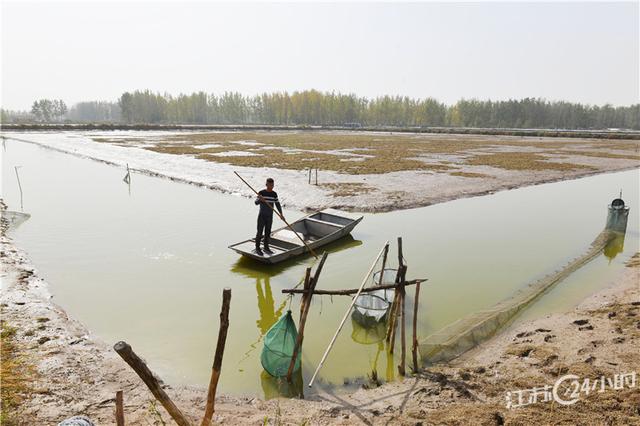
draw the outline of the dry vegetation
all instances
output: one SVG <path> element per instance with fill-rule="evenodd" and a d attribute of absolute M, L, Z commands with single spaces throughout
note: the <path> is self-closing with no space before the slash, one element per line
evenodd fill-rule
<path fill-rule="evenodd" d="M 402 171 L 433 171 L 473 178 L 483 175 L 459 170 L 461 166 L 489 166 L 501 169 L 541 171 L 545 170 L 564 171 L 593 168 L 586 165 L 569 162 L 547 161 L 553 157 L 578 156 L 640 160 L 638 152 L 640 141 L 611 141 L 599 139 L 588 140 L 564 138 L 560 139 L 450 135 L 426 135 L 370 133 L 321 132 L 210 132 L 190 134 L 172 134 L 162 137 L 144 141 L 147 145 L 142 148 L 157 152 L 192 156 L 208 161 L 251 167 L 270 167 L 293 170 L 303 170 L 310 167 L 352 175 L 369 174 L 379 174 Z M 125 138 L 96 138 L 93 140 L 126 146 L 141 142 L 141 139 Z M 438 157 L 455 155 L 463 157 L 458 165 Z M 235 155 L 224 155 L 232 150 Z"/>
<path fill-rule="evenodd" d="M 2 321 L 0 324 L 1 351 L 0 368 L 0 392 L 1 396 L 0 419 L 0 424 L 5 425 L 15 425 L 20 424 L 20 406 L 23 401 L 29 399 L 32 392 L 31 384 L 35 374 L 33 366 L 29 362 L 24 352 L 20 346 L 16 341 L 16 335 L 17 329 Z"/>

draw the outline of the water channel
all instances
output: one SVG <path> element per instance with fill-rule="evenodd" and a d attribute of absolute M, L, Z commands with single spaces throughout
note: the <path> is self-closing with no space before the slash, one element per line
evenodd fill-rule
<path fill-rule="evenodd" d="M 10 233 L 18 246 L 26 251 L 41 275 L 50 283 L 54 301 L 108 344 L 125 339 L 166 382 L 207 386 L 217 333 L 222 288 L 232 287 L 230 326 L 219 389 L 225 393 L 273 396 L 274 385 L 263 372 L 259 361 L 263 334 L 289 308 L 297 322 L 299 297 L 289 299 L 280 290 L 297 285 L 314 259 L 308 256 L 269 268 L 241 258 L 226 246 L 254 234 L 256 210 L 252 200 L 155 177 L 133 174 L 130 186 L 123 182 L 124 169 L 8 139 L 2 152 L 2 197 L 11 210 L 20 210 L 20 198 L 14 168 L 19 165 L 24 211 L 32 217 Z M 328 247 L 330 253 L 318 286 L 329 289 L 357 287 L 370 264 L 386 240 L 390 240 L 395 255 L 395 238 L 402 235 L 409 278 L 429 278 L 420 293 L 419 335 L 423 337 L 472 312 L 490 307 L 531 281 L 557 269 L 573 257 L 581 254 L 604 227 L 608 205 L 621 189 L 631 210 L 624 246 L 599 257 L 539 299 L 523 316 L 529 318 L 567 309 L 610 281 L 623 267 L 624 261 L 639 249 L 638 213 L 640 172 L 636 169 L 468 198 L 422 208 L 378 214 L 367 214 L 351 236 Z M 348 321 L 317 382 L 320 389 L 357 382 L 375 367 L 381 380 L 394 380 L 394 364 L 373 331 L 365 331 Z M 350 301 L 349 297 L 316 297 L 307 321 L 303 354 L 303 377 L 308 381 Z M 297 210 L 284 211 L 290 221 L 304 214 Z M 413 303 L 411 289 L 407 302 Z"/>

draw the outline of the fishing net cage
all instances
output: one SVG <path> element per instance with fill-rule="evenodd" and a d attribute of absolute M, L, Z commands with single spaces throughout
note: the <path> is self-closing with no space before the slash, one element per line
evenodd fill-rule
<path fill-rule="evenodd" d="M 356 299 L 352 315 L 352 319 L 359 324 L 364 327 L 370 328 L 385 320 L 393 299 L 394 293 L 394 289 L 380 289 L 359 295 Z M 394 284 L 397 273 L 397 269 L 386 268 L 375 272 L 372 276 L 371 287 L 382 285 Z"/>
<path fill-rule="evenodd" d="M 588 249 L 581 255 L 573 259 L 557 270 L 541 278 L 522 287 L 509 297 L 499 302 L 490 308 L 472 313 L 458 320 L 427 337 L 418 344 L 422 363 L 427 365 L 442 362 L 448 362 L 492 336 L 501 328 L 511 322 L 518 313 L 555 285 L 602 253 L 617 233 L 605 229 L 596 238 Z"/>
<path fill-rule="evenodd" d="M 291 315 L 291 311 L 287 311 L 267 332 L 264 339 L 263 349 L 261 355 L 261 364 L 266 372 L 275 377 L 285 377 L 288 371 L 298 335 L 294 320 Z M 294 367 L 294 372 L 300 369 L 300 363 L 301 355 L 299 352 Z"/>
<path fill-rule="evenodd" d="M 385 268 L 384 270 L 380 270 L 375 272 L 372 276 L 372 286 L 383 285 L 387 285 L 394 284 L 396 279 L 397 273 L 397 269 Z M 382 273 L 382 282 L 380 282 L 380 276 Z"/>

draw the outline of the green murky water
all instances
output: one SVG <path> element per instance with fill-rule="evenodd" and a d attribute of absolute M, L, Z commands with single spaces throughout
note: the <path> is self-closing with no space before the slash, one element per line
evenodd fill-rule
<path fill-rule="evenodd" d="M 131 188 L 122 182 L 125 170 L 15 141 L 7 141 L 2 156 L 2 196 L 12 210 L 20 210 L 20 200 L 13 166 L 18 165 L 24 193 L 24 210 L 33 216 L 12 233 L 17 245 L 26 250 L 43 277 L 50 283 L 55 301 L 107 343 L 125 340 L 168 382 L 207 385 L 217 333 L 222 288 L 233 288 L 230 325 L 219 390 L 225 393 L 274 395 L 274 383 L 262 373 L 259 358 L 264 333 L 286 309 L 292 309 L 297 322 L 300 298 L 286 298 L 280 290 L 295 286 L 315 259 L 306 257 L 269 268 L 249 262 L 228 249 L 228 245 L 253 235 L 256 211 L 253 201 L 163 179 L 133 174 Z M 604 227 L 607 205 L 621 188 L 631 211 L 626 239 L 619 253 L 599 257 L 541 298 L 525 315 L 537 316 L 571 307 L 587 295 L 610 282 L 630 255 L 638 250 L 639 170 L 633 170 L 526 188 L 405 211 L 366 215 L 351 237 L 327 247 L 331 253 L 318 284 L 320 288 L 356 288 L 384 242 L 402 235 L 409 278 L 429 277 L 420 294 L 419 335 L 423 337 L 473 311 L 489 307 L 528 283 L 554 270 L 581 253 Z M 389 357 L 380 341 L 383 330 L 363 330 L 348 321 L 321 373 L 318 386 L 326 388 L 367 376 L 375 366 L 382 381 L 394 379 L 396 362 Z M 315 298 L 306 327 L 302 374 L 307 382 L 351 299 L 325 296 Z M 285 215 L 292 220 L 304 213 L 288 210 Z M 413 303 L 410 289 L 408 303 Z"/>

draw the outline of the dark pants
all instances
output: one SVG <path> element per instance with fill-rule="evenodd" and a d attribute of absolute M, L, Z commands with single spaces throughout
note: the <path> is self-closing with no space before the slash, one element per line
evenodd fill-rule
<path fill-rule="evenodd" d="M 263 236 L 263 230 L 264 232 L 264 247 L 267 248 L 269 247 L 269 243 L 272 225 L 273 219 L 273 215 L 265 215 L 259 214 L 257 222 L 257 233 L 255 238 L 256 248 L 259 248 L 260 242 Z"/>

